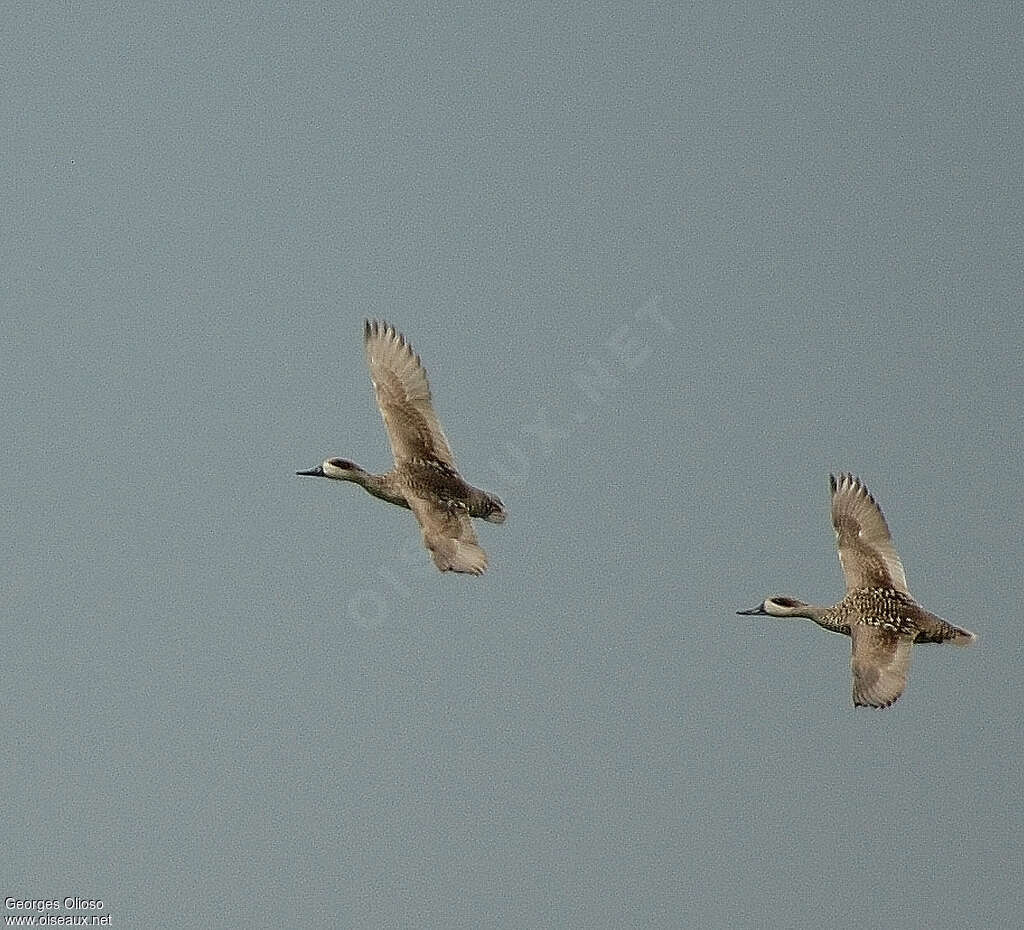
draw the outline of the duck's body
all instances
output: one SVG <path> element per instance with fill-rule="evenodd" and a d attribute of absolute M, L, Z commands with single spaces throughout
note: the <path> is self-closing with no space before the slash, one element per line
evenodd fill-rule
<path fill-rule="evenodd" d="M 470 519 L 474 517 L 497 523 L 505 522 L 506 513 L 500 499 L 467 483 L 458 472 L 449 445 L 435 413 L 424 368 L 404 337 L 388 324 L 367 320 L 364 329 L 364 345 L 379 407 L 387 429 L 395 461 L 394 469 L 381 475 L 371 474 L 349 460 L 332 457 L 313 469 L 296 473 L 354 482 L 381 500 L 412 510 L 422 528 L 424 542 L 439 570 L 481 574 L 487 567 L 487 556 L 479 544 Z"/>
<path fill-rule="evenodd" d="M 860 480 L 849 474 L 829 477 L 832 496 L 832 520 L 837 536 L 837 547 L 848 590 L 842 601 L 830 606 L 813 605 L 791 597 L 770 597 L 754 609 L 737 612 L 744 615 L 808 618 L 827 630 L 849 636 L 852 640 L 853 703 L 857 706 L 887 707 L 899 698 L 905 688 L 912 644 L 952 642 L 964 646 L 974 641 L 974 634 L 951 624 L 923 608 L 908 592 L 905 574 L 880 508 Z"/>

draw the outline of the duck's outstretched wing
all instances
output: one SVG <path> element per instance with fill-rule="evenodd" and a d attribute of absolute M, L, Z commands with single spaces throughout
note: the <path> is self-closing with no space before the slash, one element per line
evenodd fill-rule
<path fill-rule="evenodd" d="M 413 459 L 435 460 L 454 467 L 452 452 L 433 407 L 426 373 L 420 360 L 402 334 L 388 323 L 366 320 L 364 328 L 364 343 L 368 365 L 379 408 L 386 426 L 396 465 L 400 466 Z"/>
<path fill-rule="evenodd" d="M 831 519 L 837 535 L 837 550 L 845 577 L 847 593 L 866 587 L 892 588 L 904 594 L 909 594 L 904 570 L 894 546 L 882 511 L 861 481 L 852 475 L 844 474 L 839 476 L 830 475 L 831 499 Z"/>
<path fill-rule="evenodd" d="M 853 681 L 853 702 L 855 706 L 888 707 L 900 697 L 906 686 L 913 638 L 884 627 L 855 623 L 851 630 L 852 647 L 851 666 Z"/>
<path fill-rule="evenodd" d="M 406 496 L 410 507 L 421 526 L 424 543 L 439 571 L 452 571 L 480 575 L 487 569 L 487 555 L 480 546 L 469 515 L 464 509 L 447 509 L 430 499 L 407 492 Z"/>

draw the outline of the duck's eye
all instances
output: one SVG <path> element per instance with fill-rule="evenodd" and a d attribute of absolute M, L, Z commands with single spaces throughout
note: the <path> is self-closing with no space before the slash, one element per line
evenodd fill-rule
<path fill-rule="evenodd" d="M 340 469 L 351 469 L 352 465 L 350 461 L 338 458 L 329 459 L 329 464 L 334 467 Z"/>

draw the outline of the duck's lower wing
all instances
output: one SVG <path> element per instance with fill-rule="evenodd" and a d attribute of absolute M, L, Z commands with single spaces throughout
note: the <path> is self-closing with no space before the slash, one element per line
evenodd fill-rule
<path fill-rule="evenodd" d="M 855 706 L 888 707 L 900 697 L 906 686 L 913 639 L 883 627 L 854 622 L 851 627 L 852 650 L 851 665 L 853 680 L 853 701 Z"/>
<path fill-rule="evenodd" d="M 407 493 L 409 504 L 422 529 L 423 541 L 439 571 L 452 571 L 477 575 L 483 574 L 487 567 L 487 555 L 480 546 L 469 515 L 464 510 L 452 511 L 444 508 L 433 501 Z"/>

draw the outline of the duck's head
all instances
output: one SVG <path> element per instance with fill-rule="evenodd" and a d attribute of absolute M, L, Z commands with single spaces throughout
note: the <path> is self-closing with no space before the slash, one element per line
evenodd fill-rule
<path fill-rule="evenodd" d="M 773 596 L 766 599 L 758 606 L 750 609 L 736 611 L 740 615 L 767 615 L 777 617 L 799 616 L 802 609 L 808 606 L 805 602 L 795 598 L 786 596 Z"/>
<path fill-rule="evenodd" d="M 297 471 L 296 474 L 302 476 L 311 476 L 324 477 L 339 480 L 356 480 L 359 475 L 366 474 L 362 468 L 349 460 L 338 458 L 331 458 L 326 460 L 321 464 L 311 469 L 303 471 Z"/>

